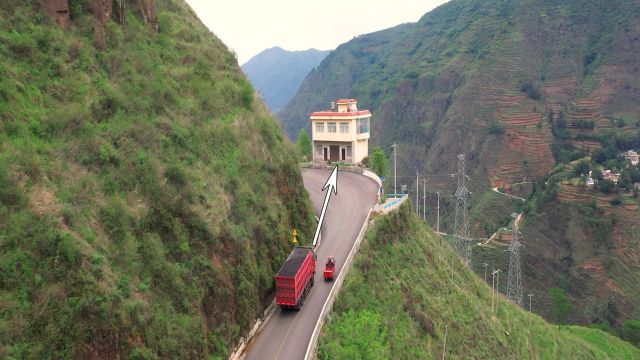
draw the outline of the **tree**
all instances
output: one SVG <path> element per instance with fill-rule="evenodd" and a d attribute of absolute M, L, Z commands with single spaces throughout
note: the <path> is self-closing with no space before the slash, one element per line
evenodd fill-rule
<path fill-rule="evenodd" d="M 305 129 L 303 128 L 299 131 L 296 142 L 296 146 L 301 155 L 307 160 L 311 160 L 312 156 L 312 147 L 311 142 L 307 133 Z"/>
<path fill-rule="evenodd" d="M 386 176 L 388 171 L 388 162 L 385 154 L 381 148 L 375 147 L 373 150 L 372 156 L 370 161 L 371 163 L 371 169 L 379 176 Z"/>
<path fill-rule="evenodd" d="M 631 173 L 629 170 L 625 169 L 626 170 L 623 170 L 620 178 L 618 182 L 618 187 L 619 187 L 628 191 L 632 190 L 633 184 Z"/>
<path fill-rule="evenodd" d="M 549 291 L 549 295 L 552 299 L 556 307 L 554 312 L 556 317 L 559 330 L 562 323 L 565 319 L 568 314 L 571 310 L 571 305 L 566 297 L 564 290 L 557 288 L 551 288 Z"/>
<path fill-rule="evenodd" d="M 640 320 L 629 320 L 624 323 L 622 330 L 622 334 L 624 339 L 629 342 L 635 345 L 640 347 Z"/>
<path fill-rule="evenodd" d="M 599 184 L 599 190 L 604 193 L 609 193 L 614 190 L 615 184 L 613 181 L 607 179 L 603 179 L 605 180 L 599 181 L 598 186 Z"/>
<path fill-rule="evenodd" d="M 574 175 L 577 176 L 588 175 L 590 169 L 590 165 L 588 161 L 584 160 L 580 160 L 575 166 L 573 170 Z"/>

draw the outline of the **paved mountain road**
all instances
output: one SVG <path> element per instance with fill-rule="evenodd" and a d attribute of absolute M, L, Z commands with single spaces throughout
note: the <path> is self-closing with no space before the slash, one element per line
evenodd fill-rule
<path fill-rule="evenodd" d="M 322 240 L 317 252 L 318 261 L 316 269 L 315 284 L 300 311 L 288 311 L 284 312 L 277 308 L 265 326 L 248 346 L 246 359 L 253 360 L 285 359 L 290 360 L 303 359 L 314 328 L 323 306 L 334 283 L 324 281 L 322 275 L 327 256 L 331 255 L 336 257 L 336 277 L 340 271 L 370 210 L 375 202 L 374 197 L 378 188 L 377 184 L 372 180 L 359 174 L 338 171 L 337 180 L 337 195 L 332 194 L 325 216 L 322 232 Z M 328 170 L 310 169 L 303 171 L 304 184 L 311 197 L 315 213 L 320 214 L 325 194 L 321 189 L 332 172 Z"/>

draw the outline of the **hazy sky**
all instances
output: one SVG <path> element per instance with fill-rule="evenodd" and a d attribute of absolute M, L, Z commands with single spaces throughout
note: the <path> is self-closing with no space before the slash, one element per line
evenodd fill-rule
<path fill-rule="evenodd" d="M 261 51 L 274 46 L 279 46 L 288 50 L 303 50 L 314 48 L 323 50 L 332 49 L 356 36 L 391 27 L 403 23 L 417 21 L 424 13 L 447 1 L 443 0 L 355 0 L 348 1 L 330 0 L 317 1 L 295 0 L 187 0 L 204 24 L 238 55 L 238 62 L 242 64 Z"/>

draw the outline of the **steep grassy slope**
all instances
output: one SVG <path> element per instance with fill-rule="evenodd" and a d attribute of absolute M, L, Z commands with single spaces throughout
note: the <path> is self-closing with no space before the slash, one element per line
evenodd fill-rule
<path fill-rule="evenodd" d="M 285 141 L 275 120 L 269 117 L 229 50 L 201 24 L 191 9 L 182 0 L 166 0 L 157 3 L 157 34 L 154 30 L 155 1 L 115 1 L 125 12 L 101 19 L 100 7 L 110 2 L 70 1 L 70 20 L 64 32 L 32 2 L 5 1 L 0 9 L 0 255 L 0 358 L 224 358 L 251 321 L 263 309 L 272 289 L 272 277 L 288 253 L 289 230 L 296 226 L 304 241 L 310 235 L 313 217 L 290 144 Z"/>
<path fill-rule="evenodd" d="M 327 55 L 330 51 L 324 51 L 313 49 L 302 51 L 288 51 L 278 47 L 274 47 L 265 50 L 251 58 L 248 62 L 242 65 L 242 69 L 255 87 L 271 110 L 276 113 L 294 96 L 302 82 L 310 70 L 314 69 Z"/>
<path fill-rule="evenodd" d="M 401 180 L 412 188 L 416 169 L 430 177 L 430 190 L 452 195 L 451 181 L 438 175 L 455 172 L 455 155 L 466 153 L 467 169 L 472 178 L 472 207 L 489 208 L 471 224 L 472 236 L 489 236 L 491 230 L 507 221 L 515 206 L 499 214 L 486 194 L 493 185 L 511 190 L 516 182 L 538 180 L 538 194 L 547 198 L 528 208 L 534 212 L 524 222 L 525 237 L 534 243 L 526 248 L 531 261 L 543 260 L 544 268 L 559 272 L 557 277 L 546 276 L 544 271 L 528 271 L 525 286 L 545 295 L 549 285 L 564 287 L 576 302 L 572 319 L 585 324 L 604 321 L 615 327 L 639 314 L 637 280 L 640 275 L 640 260 L 631 255 L 640 245 L 640 239 L 632 228 L 638 212 L 606 212 L 610 227 L 590 224 L 593 216 L 571 202 L 559 199 L 565 206 L 559 218 L 555 187 L 560 181 L 554 177 L 549 191 L 543 189 L 557 163 L 567 163 L 602 148 L 614 157 L 622 150 L 640 147 L 640 25 L 640 3 L 629 0 L 550 1 L 536 0 L 502 1 L 453 0 L 422 17 L 418 23 L 404 25 L 359 37 L 338 47 L 306 79 L 297 95 L 279 114 L 290 137 L 295 135 L 299 127 L 308 126 L 308 112 L 325 108 L 333 98 L 358 97 L 360 107 L 373 110 L 372 142 L 386 149 L 394 142 L 398 143 L 398 172 Z M 590 275 L 577 282 L 571 271 L 589 272 L 594 263 L 598 269 L 596 287 L 616 288 L 603 298 L 591 290 Z M 612 311 L 592 311 L 581 305 L 610 302 Z M 568 253 L 580 254 L 570 266 L 554 266 Z M 493 254 L 495 266 L 502 266 L 499 254 Z"/>
<path fill-rule="evenodd" d="M 497 302 L 497 312 L 492 312 L 491 289 L 466 268 L 453 252 L 411 212 L 410 206 L 406 204 L 399 211 L 375 220 L 375 224 L 369 231 L 331 314 L 321 336 L 318 352 L 319 359 L 364 359 L 411 358 L 442 359 L 446 333 L 446 358 L 509 359 L 635 359 L 640 357 L 640 350 L 603 331 L 575 326 L 564 326 L 559 330 L 536 315 L 530 316 L 528 312 L 510 303 L 500 296 Z M 540 306 L 538 299 L 533 297 L 533 308 Z"/>

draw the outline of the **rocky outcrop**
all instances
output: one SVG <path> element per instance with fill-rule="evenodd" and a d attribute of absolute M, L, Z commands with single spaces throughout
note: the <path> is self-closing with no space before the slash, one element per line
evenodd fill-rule
<path fill-rule="evenodd" d="M 102 24 L 106 24 L 111 17 L 113 12 L 113 6 L 114 0 L 94 0 L 94 14 L 96 21 Z"/>
<path fill-rule="evenodd" d="M 113 0 L 94 0 L 94 30 L 97 44 L 100 49 L 105 50 L 106 48 L 106 43 L 103 26 L 107 23 L 110 18 L 112 14 L 113 4 Z"/>
<path fill-rule="evenodd" d="M 68 0 L 40 0 L 40 6 L 43 12 L 54 20 L 58 26 L 64 30 L 68 27 L 69 21 L 69 9 Z"/>
<path fill-rule="evenodd" d="M 150 25 L 153 32 L 157 33 L 158 29 L 157 12 L 157 7 L 156 0 L 136 0 L 139 7 L 142 18 L 144 23 Z"/>
<path fill-rule="evenodd" d="M 121 24 L 125 21 L 126 0 L 93 0 L 94 26 L 94 31 L 97 45 L 101 49 L 106 49 L 106 43 L 104 27 L 111 18 Z M 59 27 L 64 30 L 68 27 L 70 19 L 69 5 L 68 0 L 39 0 L 40 7 L 45 14 L 53 19 Z M 154 34 L 158 32 L 157 9 L 157 5 L 156 0 L 133 0 L 130 3 L 137 8 L 144 23 L 150 26 Z"/>
<path fill-rule="evenodd" d="M 121 24 L 124 23 L 125 17 L 125 0 L 113 0 L 113 17 L 117 22 Z"/>

